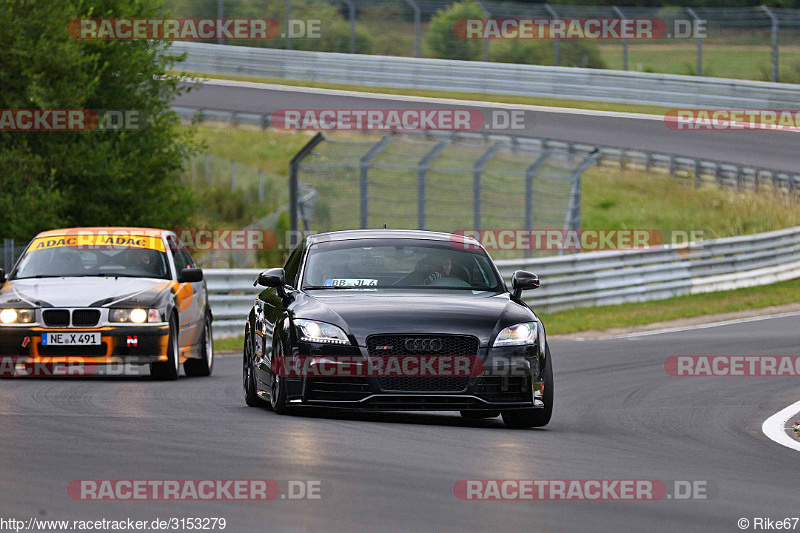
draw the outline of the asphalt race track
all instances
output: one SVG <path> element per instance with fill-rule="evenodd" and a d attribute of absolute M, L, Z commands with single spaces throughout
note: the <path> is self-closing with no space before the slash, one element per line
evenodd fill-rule
<path fill-rule="evenodd" d="M 669 355 L 797 354 L 798 315 L 730 325 L 622 339 L 551 342 L 557 387 L 553 422 L 545 429 L 507 430 L 499 419 L 471 422 L 449 413 L 346 414 L 314 411 L 294 416 L 278 416 L 265 409 L 245 407 L 242 397 L 239 356 L 220 356 L 212 378 L 182 378 L 177 382 L 154 382 L 147 379 L 6 379 L 0 382 L 0 495 L 5 509 L 14 509 L 15 518 L 88 519 L 147 519 L 177 517 L 226 517 L 229 531 L 531 531 L 738 531 L 738 518 L 798 516 L 797 483 L 800 473 L 796 452 L 773 443 L 760 432 L 764 419 L 800 398 L 800 381 L 794 378 L 669 377 L 662 364 Z M 79 479 L 232 479 L 321 480 L 324 498 L 318 500 L 251 502 L 73 501 L 65 491 L 69 481 Z M 710 488 L 710 499 L 619 502 L 603 501 L 459 501 L 452 492 L 455 481 L 469 478 L 704 480 Z"/>
<path fill-rule="evenodd" d="M 565 110 L 555 112 L 525 111 L 522 130 L 504 130 L 497 133 L 537 137 L 700 158 L 791 172 L 798 172 L 796 152 L 799 138 L 796 133 L 752 130 L 724 131 L 673 131 L 666 126 L 663 120 L 622 118 L 615 116 L 599 116 Z M 385 95 L 381 98 L 348 95 L 337 91 L 312 92 L 295 89 L 282 90 L 267 86 L 261 88 L 219 85 L 218 79 L 173 100 L 175 106 L 255 113 L 269 113 L 283 109 L 423 109 L 469 107 L 392 99 L 392 95 Z M 502 103 L 493 107 L 480 107 L 486 116 L 493 109 L 505 109 Z"/>

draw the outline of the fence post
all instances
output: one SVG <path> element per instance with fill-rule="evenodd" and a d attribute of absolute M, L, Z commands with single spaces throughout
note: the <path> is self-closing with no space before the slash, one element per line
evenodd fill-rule
<path fill-rule="evenodd" d="M 553 41 L 554 62 L 554 66 L 560 66 L 560 41 L 557 36 Z M 556 12 L 548 3 L 544 3 L 543 6 L 550 14 L 554 18 L 559 18 Z"/>
<path fill-rule="evenodd" d="M 490 39 L 483 39 L 483 61 L 488 62 L 489 60 L 489 49 Z M 482 11 L 485 18 L 491 18 L 491 13 L 486 8 L 480 0 L 476 0 L 476 3 Z"/>
<path fill-rule="evenodd" d="M 778 43 L 779 21 L 772 11 L 766 6 L 761 6 L 761 8 L 770 18 L 772 26 L 771 36 L 772 52 L 772 82 L 778 82 L 779 78 L 779 65 L 778 61 L 779 47 Z"/>
<path fill-rule="evenodd" d="M 628 71 L 628 42 L 627 38 L 622 40 L 623 52 L 623 70 Z M 613 10 L 614 10 L 621 20 L 625 18 L 623 12 L 616 6 L 612 6 Z"/>
<path fill-rule="evenodd" d="M 702 40 L 698 33 L 696 40 L 697 55 L 696 76 L 702 76 L 703 67 L 702 54 Z M 701 20 L 696 14 L 692 8 L 687 7 L 686 9 L 688 13 L 692 16 L 694 20 L 699 22 Z"/>
<path fill-rule="evenodd" d="M 299 188 L 298 175 L 300 163 L 305 159 L 318 144 L 325 140 L 325 136 L 319 132 L 290 160 L 289 189 L 289 220 L 290 230 L 296 234 L 298 227 L 298 222 L 297 218 L 298 210 Z"/>
<path fill-rule="evenodd" d="M 534 214 L 533 178 L 535 174 L 544 164 L 551 154 L 550 150 L 546 150 L 526 169 L 525 176 L 525 228 L 527 232 L 531 232 L 533 228 Z M 529 248 L 525 250 L 525 257 L 528 258 L 532 257 L 531 249 Z"/>
<path fill-rule="evenodd" d="M 486 164 L 490 161 L 503 145 L 502 143 L 498 141 L 491 145 L 473 165 L 473 202 L 474 230 L 481 230 L 481 174 Z"/>
<path fill-rule="evenodd" d="M 702 168 L 700 160 L 695 160 L 694 184 L 695 188 L 699 188 L 701 184 L 701 172 Z"/>
<path fill-rule="evenodd" d="M 355 18 L 355 8 L 352 0 L 342 0 L 348 7 L 349 18 L 350 28 L 350 51 L 351 55 L 356 53 L 355 46 L 356 25 Z"/>
<path fill-rule="evenodd" d="M 566 218 L 564 227 L 564 231 L 573 230 L 580 230 L 582 225 L 581 218 L 582 218 L 581 207 L 581 191 L 582 173 L 591 166 L 600 155 L 600 150 L 597 148 L 588 153 L 580 164 L 576 168 L 573 172 L 572 177 L 572 184 Z M 558 255 L 563 255 L 565 249 L 561 249 Z"/>
<path fill-rule="evenodd" d="M 284 27 L 285 35 L 285 50 L 291 50 L 290 24 L 291 8 L 290 4 L 291 0 L 283 0 L 285 7 L 285 29 Z"/>
<path fill-rule="evenodd" d="M 414 51 L 415 57 L 421 57 L 421 13 L 419 8 L 417 4 L 412 0 L 405 0 L 406 3 L 412 7 L 414 14 L 415 39 L 414 44 Z"/>
<path fill-rule="evenodd" d="M 383 137 L 380 141 L 371 147 L 361 159 L 359 164 L 360 170 L 360 228 L 365 229 L 368 227 L 368 170 L 371 162 L 391 141 L 392 137 L 387 135 Z"/>
<path fill-rule="evenodd" d="M 205 177 L 206 185 L 210 185 L 211 180 L 210 171 L 211 158 L 210 154 L 206 153 L 205 156 Z"/>
<path fill-rule="evenodd" d="M 418 229 L 424 230 L 426 226 L 426 179 L 428 167 L 441 153 L 451 140 L 447 139 L 439 142 L 427 153 L 420 159 L 417 168 L 418 206 L 417 204 L 418 216 L 418 222 L 417 220 Z"/>
<path fill-rule="evenodd" d="M 234 192 L 236 188 L 236 163 L 234 160 L 230 160 L 230 186 L 231 192 Z"/>
<path fill-rule="evenodd" d="M 219 19 L 223 19 L 224 17 L 224 0 L 217 0 L 217 18 Z M 217 42 L 218 40 L 218 44 L 224 44 L 225 40 L 221 37 L 218 37 Z"/>
<path fill-rule="evenodd" d="M 258 169 L 258 195 L 259 203 L 263 203 L 265 194 L 265 190 L 264 173 L 263 169 Z"/>

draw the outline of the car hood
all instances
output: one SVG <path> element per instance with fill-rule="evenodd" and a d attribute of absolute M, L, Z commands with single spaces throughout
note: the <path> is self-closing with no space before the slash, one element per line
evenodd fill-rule
<path fill-rule="evenodd" d="M 62 277 L 58 278 L 23 279 L 6 281 L 0 292 L 0 305 L 23 304 L 45 307 L 97 307 L 116 303 L 144 306 L 150 305 L 157 301 L 163 292 L 169 290 L 172 284 L 170 280 L 146 278 L 78 277 Z"/>
<path fill-rule="evenodd" d="M 536 319 L 530 309 L 511 300 L 508 294 L 481 293 L 477 294 L 470 292 L 460 293 L 414 294 L 370 292 L 356 293 L 348 291 L 346 295 L 336 291 L 304 296 L 304 302 L 298 309 L 297 317 L 315 319 L 345 326 L 356 338 L 358 344 L 364 346 L 367 335 L 378 334 L 427 333 L 472 335 L 479 338 L 482 346 L 487 345 L 490 339 L 504 326 Z"/>

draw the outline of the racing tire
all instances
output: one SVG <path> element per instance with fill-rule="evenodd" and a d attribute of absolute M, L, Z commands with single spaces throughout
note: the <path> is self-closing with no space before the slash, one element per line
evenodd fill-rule
<path fill-rule="evenodd" d="M 179 373 L 179 363 L 178 332 L 176 321 L 172 317 L 169 324 L 168 351 L 168 360 L 164 362 L 151 363 L 150 367 L 151 377 L 157 380 L 170 381 L 178 379 Z"/>
<path fill-rule="evenodd" d="M 279 415 L 285 414 L 289 411 L 286 388 L 284 382 L 284 378 L 274 372 L 270 392 L 270 406 L 273 412 Z M 273 360 L 281 361 L 282 351 L 282 343 L 276 342 L 272 354 Z"/>
<path fill-rule="evenodd" d="M 189 359 L 184 362 L 184 371 L 187 376 L 198 377 L 203 377 L 210 376 L 213 370 L 214 359 L 213 338 L 211 322 L 210 317 L 206 317 L 203 334 L 201 341 L 201 359 Z"/>
<path fill-rule="evenodd" d="M 544 392 L 543 396 L 544 408 L 535 408 L 503 411 L 501 414 L 505 425 L 509 428 L 516 429 L 547 426 L 551 418 L 553 407 L 553 398 L 554 394 L 552 360 L 550 356 L 549 345 L 546 349 L 546 365 L 544 371 Z"/>
<path fill-rule="evenodd" d="M 257 393 L 256 377 L 252 359 L 253 354 L 252 341 L 248 331 L 245 336 L 243 352 L 243 383 L 245 403 L 251 407 L 264 407 L 269 406 L 269 403 L 262 399 Z"/>

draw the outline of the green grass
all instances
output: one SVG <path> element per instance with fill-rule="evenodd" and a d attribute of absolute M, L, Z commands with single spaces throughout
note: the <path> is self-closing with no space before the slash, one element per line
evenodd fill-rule
<path fill-rule="evenodd" d="M 703 48 L 703 75 L 708 76 L 727 78 L 770 81 L 772 59 L 770 46 L 752 46 L 705 44 Z M 629 45 L 629 69 L 650 72 L 691 75 L 696 74 L 696 48 L 694 42 L 680 42 L 672 44 L 646 43 Z M 800 61 L 800 46 L 781 46 L 779 54 L 779 65 L 783 81 L 796 83 L 796 66 Z M 623 65 L 622 48 L 620 44 L 612 45 L 604 44 L 599 47 L 603 58 L 609 68 L 621 70 Z"/>
<path fill-rule="evenodd" d="M 565 334 L 593 330 L 601 331 L 611 328 L 639 326 L 664 321 L 689 318 L 712 314 L 754 310 L 766 307 L 800 302 L 800 280 L 792 280 L 768 285 L 735 290 L 684 296 L 654 301 L 573 309 L 554 313 L 539 313 L 549 334 Z"/>
<path fill-rule="evenodd" d="M 674 231 L 697 231 L 705 239 L 751 234 L 800 225 L 800 212 L 797 199 L 786 194 L 763 189 L 758 192 L 737 190 L 709 185 L 696 189 L 685 179 L 655 173 L 647 174 L 630 170 L 623 171 L 613 167 L 592 167 L 582 177 L 582 203 L 583 227 L 597 229 L 655 229 L 667 235 Z"/>
<path fill-rule="evenodd" d="M 196 128 L 198 140 L 203 143 L 202 150 L 217 156 L 236 161 L 241 164 L 263 169 L 279 176 L 288 177 L 288 162 L 313 135 L 306 132 L 288 132 L 272 129 L 263 130 L 257 127 L 245 126 L 232 126 L 206 123 Z"/>
<path fill-rule="evenodd" d="M 218 339 L 214 340 L 214 351 L 236 351 L 241 352 L 244 341 L 244 336 L 240 337 L 234 337 L 222 339 Z"/>

